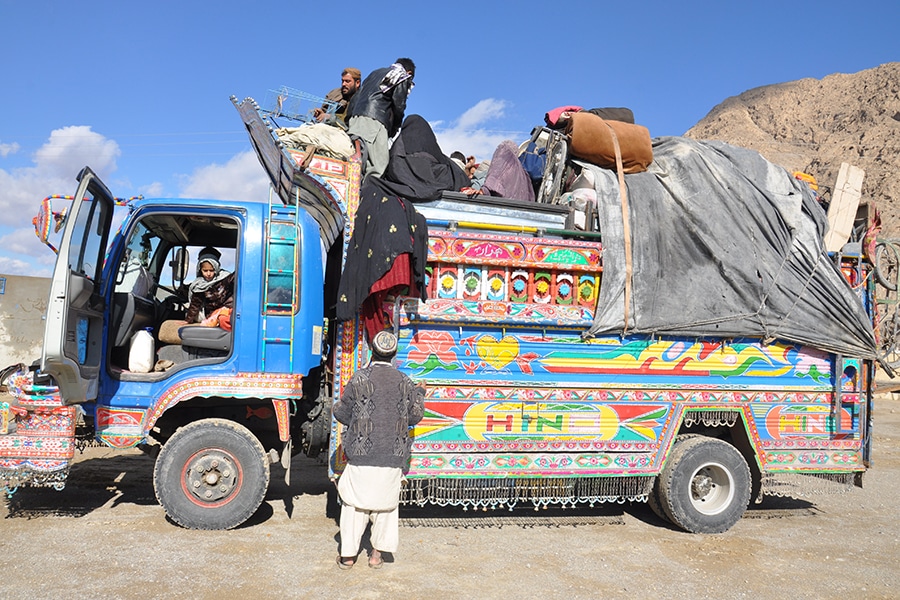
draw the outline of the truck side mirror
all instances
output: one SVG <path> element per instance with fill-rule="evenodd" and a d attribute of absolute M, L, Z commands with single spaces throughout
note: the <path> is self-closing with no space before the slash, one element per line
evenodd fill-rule
<path fill-rule="evenodd" d="M 175 287 L 182 286 L 187 275 L 189 260 L 187 248 L 181 247 L 175 250 L 173 257 L 169 264 L 172 266 L 172 276 Z"/>

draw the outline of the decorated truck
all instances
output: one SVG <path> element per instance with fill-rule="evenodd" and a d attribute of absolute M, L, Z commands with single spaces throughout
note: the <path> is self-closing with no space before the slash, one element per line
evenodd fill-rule
<path fill-rule="evenodd" d="M 647 501 L 659 516 L 690 532 L 724 532 L 765 495 L 841 490 L 860 484 L 870 463 L 875 352 L 872 279 L 862 232 L 835 254 L 824 250 L 825 214 L 807 185 L 751 152 L 723 144 L 668 138 L 654 139 L 654 161 L 647 172 L 622 176 L 567 156 L 564 136 L 549 136 L 543 187 L 537 202 L 448 192 L 412 205 L 428 224 L 422 291 L 379 294 L 373 314 L 338 320 L 339 289 L 352 243 L 362 232 L 360 147 L 344 159 L 284 143 L 272 120 L 253 100 L 233 100 L 272 184 L 268 200 L 228 201 L 183 198 L 118 201 L 88 167 L 78 175 L 79 186 L 65 214 L 44 208 L 35 225 L 46 241 L 55 218 L 62 231 L 50 294 L 43 353 L 38 367 L 11 374 L 0 430 L 0 482 L 10 494 L 21 484 L 64 488 L 77 446 L 89 440 L 121 449 L 139 447 L 157 455 L 152 477 L 157 498 L 171 520 L 190 529 L 227 529 L 241 524 L 257 510 L 267 491 L 271 465 L 280 463 L 287 478 L 293 454 L 326 455 L 329 475 L 337 479 L 344 465 L 340 429 L 330 410 L 355 370 L 368 361 L 366 327 L 391 328 L 401 341 L 396 366 L 426 388 L 425 417 L 413 430 L 412 455 L 402 493 L 402 502 L 486 509 Z M 182 327 L 175 339 L 162 333 L 184 316 L 186 279 L 201 248 L 219 248 L 223 264 L 237 275 L 229 327 Z M 590 172 L 597 201 L 588 207 L 565 196 L 566 182 Z M 134 366 L 139 341 L 150 342 L 151 369 Z M 115 213 L 125 214 L 114 232 Z"/>

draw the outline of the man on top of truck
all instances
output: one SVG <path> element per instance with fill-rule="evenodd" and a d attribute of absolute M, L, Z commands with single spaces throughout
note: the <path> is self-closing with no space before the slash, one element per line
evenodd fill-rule
<path fill-rule="evenodd" d="M 315 108 L 313 112 L 313 116 L 318 122 L 322 122 L 340 127 L 346 130 L 346 117 L 347 109 L 351 100 L 360 87 L 361 75 L 360 70 L 353 67 L 348 67 L 343 70 L 341 76 L 341 85 L 327 93 L 325 98 L 330 101 L 339 103 L 334 114 L 329 114 L 324 106 Z"/>
<path fill-rule="evenodd" d="M 410 58 L 399 58 L 390 67 L 377 69 L 368 75 L 351 101 L 347 111 L 349 129 L 348 134 L 357 136 L 365 142 L 367 151 L 365 174 L 380 177 L 384 172 L 388 163 L 388 140 L 396 134 L 403 120 L 408 95 L 414 85 L 415 65 Z"/>

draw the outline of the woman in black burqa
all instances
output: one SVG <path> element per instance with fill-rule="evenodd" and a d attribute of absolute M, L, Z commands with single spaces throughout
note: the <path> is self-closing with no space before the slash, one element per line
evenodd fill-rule
<path fill-rule="evenodd" d="M 420 115 L 410 115 L 405 120 L 401 131 L 390 150 L 390 161 L 382 178 L 366 177 L 360 191 L 360 200 L 339 288 L 336 315 L 339 321 L 351 320 L 359 313 L 370 340 L 384 326 L 381 305 L 385 296 L 391 293 L 402 293 L 425 300 L 425 264 L 427 256 L 427 223 L 414 207 L 414 202 L 438 199 L 444 190 L 457 191 L 471 183 L 464 172 L 442 152 L 428 123 Z"/>
<path fill-rule="evenodd" d="M 416 114 L 408 116 L 404 121 L 400 133 L 391 147 L 389 164 L 382 178 L 385 189 L 398 196 L 413 202 L 435 200 L 441 197 L 442 191 L 456 191 L 469 186 L 471 182 L 462 169 L 443 153 L 430 126 L 424 118 Z"/>

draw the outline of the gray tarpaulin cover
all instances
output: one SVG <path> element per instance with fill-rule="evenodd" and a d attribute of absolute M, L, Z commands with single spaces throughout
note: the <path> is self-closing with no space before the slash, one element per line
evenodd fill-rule
<path fill-rule="evenodd" d="M 765 160 L 757 152 L 718 142 L 664 136 L 653 141 L 654 160 L 646 173 L 626 175 L 633 271 L 627 330 L 625 326 L 625 250 L 622 208 L 616 175 L 611 171 L 590 167 L 595 174 L 603 245 L 603 280 L 594 324 L 585 335 L 635 333 L 724 338 L 748 337 L 795 342 L 851 357 L 874 358 L 876 347 L 872 327 L 859 298 L 826 253 L 822 240 L 826 226 L 825 214 L 806 185 L 797 181 L 784 169 Z"/>

